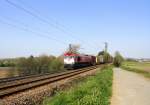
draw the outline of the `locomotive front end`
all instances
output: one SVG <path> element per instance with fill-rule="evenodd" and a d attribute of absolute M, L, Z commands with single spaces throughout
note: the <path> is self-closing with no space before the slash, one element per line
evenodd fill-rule
<path fill-rule="evenodd" d="M 75 61 L 74 56 L 65 56 L 64 59 L 64 68 L 70 69 L 74 68 Z"/>
<path fill-rule="evenodd" d="M 64 56 L 64 68 L 69 69 L 74 69 L 75 68 L 75 64 L 76 60 L 75 62 L 76 58 L 76 55 L 71 53 L 65 53 Z"/>

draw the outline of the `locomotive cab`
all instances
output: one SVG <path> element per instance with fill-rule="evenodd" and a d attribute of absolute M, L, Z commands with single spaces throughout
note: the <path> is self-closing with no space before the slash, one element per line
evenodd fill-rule
<path fill-rule="evenodd" d="M 74 68 L 75 62 L 75 56 L 65 56 L 64 59 L 64 68 L 70 69 Z"/>

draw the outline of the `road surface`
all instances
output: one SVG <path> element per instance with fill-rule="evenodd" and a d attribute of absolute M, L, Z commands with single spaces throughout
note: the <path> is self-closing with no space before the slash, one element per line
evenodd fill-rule
<path fill-rule="evenodd" d="M 139 74 L 132 72 L 126 71 L 119 68 L 114 68 L 113 86 L 113 95 L 111 101 L 111 105 L 150 105 L 150 79 L 146 78 L 140 74 Z"/>

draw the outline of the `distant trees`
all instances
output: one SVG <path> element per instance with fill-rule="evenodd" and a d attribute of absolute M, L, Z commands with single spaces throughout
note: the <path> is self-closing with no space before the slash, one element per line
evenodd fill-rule
<path fill-rule="evenodd" d="M 126 61 L 137 62 L 137 60 L 133 58 L 126 58 Z"/>
<path fill-rule="evenodd" d="M 16 59 L 4 59 L 0 60 L 0 67 L 14 67 L 16 64 Z"/>
<path fill-rule="evenodd" d="M 21 74 L 25 75 L 28 74 L 28 75 L 33 74 L 38 74 L 52 72 L 57 72 L 63 70 L 64 70 L 63 65 L 63 64 L 62 60 L 58 58 L 53 56 L 42 55 L 38 57 L 31 56 L 27 58 L 21 58 L 19 59 L 17 64 L 17 68 L 20 70 Z"/>
<path fill-rule="evenodd" d="M 99 52 L 97 56 L 102 56 L 103 58 L 103 62 L 106 63 L 112 62 L 113 58 L 108 52 L 102 51 L 100 52 Z"/>
<path fill-rule="evenodd" d="M 23 75 L 38 74 L 52 72 L 58 72 L 62 70 L 64 70 L 63 61 L 63 56 L 58 57 L 52 56 L 43 55 L 36 57 L 35 57 L 31 55 L 30 57 L 12 58 L 14 59 L 1 59 L 0 62 L 0 67 L 14 67 L 14 69 L 17 69 L 20 73 L 21 74 Z"/>
<path fill-rule="evenodd" d="M 37 63 L 34 57 L 33 56 L 29 56 L 31 57 L 25 58 L 24 57 L 19 59 L 17 65 L 17 67 L 22 74 L 34 74 L 38 72 L 37 69 L 36 65 L 37 67 Z"/>
<path fill-rule="evenodd" d="M 115 54 L 114 60 L 113 63 L 116 67 L 122 66 L 121 65 L 124 59 L 122 55 L 117 51 Z"/>
<path fill-rule="evenodd" d="M 107 63 L 111 62 L 112 58 L 112 56 L 108 53 L 104 53 L 104 62 Z"/>
<path fill-rule="evenodd" d="M 1 61 L 0 62 L 0 67 L 5 67 L 4 63 Z"/>

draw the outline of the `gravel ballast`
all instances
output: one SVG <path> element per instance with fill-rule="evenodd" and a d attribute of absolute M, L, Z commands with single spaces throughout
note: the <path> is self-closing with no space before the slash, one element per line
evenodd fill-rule
<path fill-rule="evenodd" d="M 16 94 L 10 96 L 4 97 L 4 98 L 0 100 L 0 105 L 40 105 L 42 101 L 45 97 L 49 97 L 55 94 L 55 91 L 62 90 L 66 88 L 71 86 L 75 80 L 81 79 L 82 78 L 86 76 L 95 74 L 95 72 L 99 69 L 96 69 L 89 71 L 85 73 L 80 74 L 66 79 L 52 83 L 48 84 L 38 87 L 28 90 L 24 91 L 25 92 L 20 92 Z"/>

